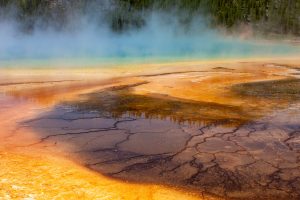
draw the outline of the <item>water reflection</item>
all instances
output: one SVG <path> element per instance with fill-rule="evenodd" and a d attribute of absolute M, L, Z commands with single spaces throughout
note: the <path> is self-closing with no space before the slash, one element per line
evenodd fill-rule
<path fill-rule="evenodd" d="M 177 123 L 202 124 L 209 124 L 214 123 L 214 124 L 239 125 L 251 120 L 254 117 L 247 113 L 241 107 L 215 103 L 186 100 L 158 94 L 146 95 L 133 94 L 133 88 L 143 84 L 147 84 L 147 82 L 141 82 L 141 83 L 130 85 L 124 85 L 107 89 L 103 91 L 93 93 L 88 95 L 84 100 L 80 101 L 68 102 L 67 104 L 75 107 L 80 110 L 95 111 L 108 114 L 115 118 L 119 118 L 125 115 L 139 118 L 156 119 L 167 119 Z"/>

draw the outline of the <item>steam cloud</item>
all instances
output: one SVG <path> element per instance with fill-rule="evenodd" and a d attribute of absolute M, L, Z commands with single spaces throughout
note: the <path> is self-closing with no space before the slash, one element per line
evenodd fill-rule
<path fill-rule="evenodd" d="M 182 27 L 175 17 L 160 13 L 152 13 L 149 17 L 145 26 L 139 29 L 133 29 L 120 33 L 112 32 L 105 22 L 99 27 L 99 22 L 93 21 L 86 17 L 82 16 L 74 20 L 76 24 L 75 29 L 59 31 L 49 28 L 41 28 L 35 27 L 31 33 L 25 33 L 19 30 L 17 21 L 6 19 L 0 21 L 0 61 L 8 61 L 24 59 L 37 59 L 92 58 L 102 59 L 109 58 L 113 59 L 128 58 L 162 58 L 166 57 L 170 58 L 174 57 L 202 59 L 213 58 L 221 58 L 241 56 L 247 56 L 283 54 L 295 53 L 299 52 L 299 47 L 289 45 L 280 43 L 273 43 L 261 42 L 253 40 L 243 40 L 225 35 L 215 30 L 209 29 L 202 18 L 195 18 L 188 29 Z"/>

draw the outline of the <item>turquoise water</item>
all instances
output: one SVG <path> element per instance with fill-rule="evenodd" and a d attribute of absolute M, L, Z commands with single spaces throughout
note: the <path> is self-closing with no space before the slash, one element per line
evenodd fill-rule
<path fill-rule="evenodd" d="M 282 42 L 250 39 L 244 40 L 236 36 L 227 36 L 215 30 L 211 30 L 202 24 L 195 24 L 195 27 L 189 31 L 185 31 L 175 23 L 166 23 L 156 19 L 149 22 L 147 26 L 142 29 L 123 33 L 114 33 L 105 28 L 96 28 L 91 25 L 86 25 L 75 31 L 69 31 L 59 32 L 52 30 L 37 30 L 29 34 L 22 33 L 11 23 L 0 23 L 0 67 L 46 67 L 53 66 L 76 67 L 106 66 L 136 63 L 159 62 L 167 62 L 181 60 L 198 60 L 221 59 L 243 58 L 256 57 L 266 57 L 282 55 L 287 56 L 295 56 L 300 55 L 300 47 Z"/>

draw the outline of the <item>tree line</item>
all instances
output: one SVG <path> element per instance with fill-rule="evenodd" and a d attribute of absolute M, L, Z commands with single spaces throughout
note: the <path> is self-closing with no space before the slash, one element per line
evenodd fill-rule
<path fill-rule="evenodd" d="M 87 13 L 94 18 L 103 17 L 113 30 L 120 31 L 130 28 L 138 28 L 143 26 L 146 22 L 146 17 L 148 13 L 159 11 L 160 12 L 167 12 L 171 11 L 177 16 L 181 18 L 182 23 L 187 23 L 196 16 L 202 15 L 210 19 L 210 26 L 221 26 L 232 29 L 242 24 L 248 24 L 260 31 L 268 33 L 289 34 L 300 35 L 300 0 L 88 0 L 90 1 L 82 0 L 0 0 L 0 7 L 5 8 L 16 7 L 18 11 L 15 17 L 24 22 L 28 29 L 36 20 L 56 24 L 58 27 L 63 26 L 70 16 L 70 14 Z"/>

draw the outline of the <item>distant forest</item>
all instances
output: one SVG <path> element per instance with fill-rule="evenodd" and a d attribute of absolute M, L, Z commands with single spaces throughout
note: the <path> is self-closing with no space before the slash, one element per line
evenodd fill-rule
<path fill-rule="evenodd" d="M 133 28 L 138 28 L 145 25 L 148 14 L 153 12 L 160 12 L 173 13 L 179 20 L 183 24 L 187 24 L 193 19 L 198 16 L 203 16 L 209 20 L 209 25 L 214 27 L 218 26 L 225 27 L 229 30 L 233 30 L 242 25 L 251 26 L 254 30 L 262 33 L 275 34 L 292 34 L 300 37 L 300 0 L 0 0 L 0 18 L 6 18 L 11 15 L 21 22 L 26 30 L 30 30 L 37 24 L 45 26 L 51 25 L 57 28 L 64 28 L 68 21 L 72 20 L 81 14 L 88 15 L 92 20 L 103 19 L 115 31 L 122 31 Z"/>

